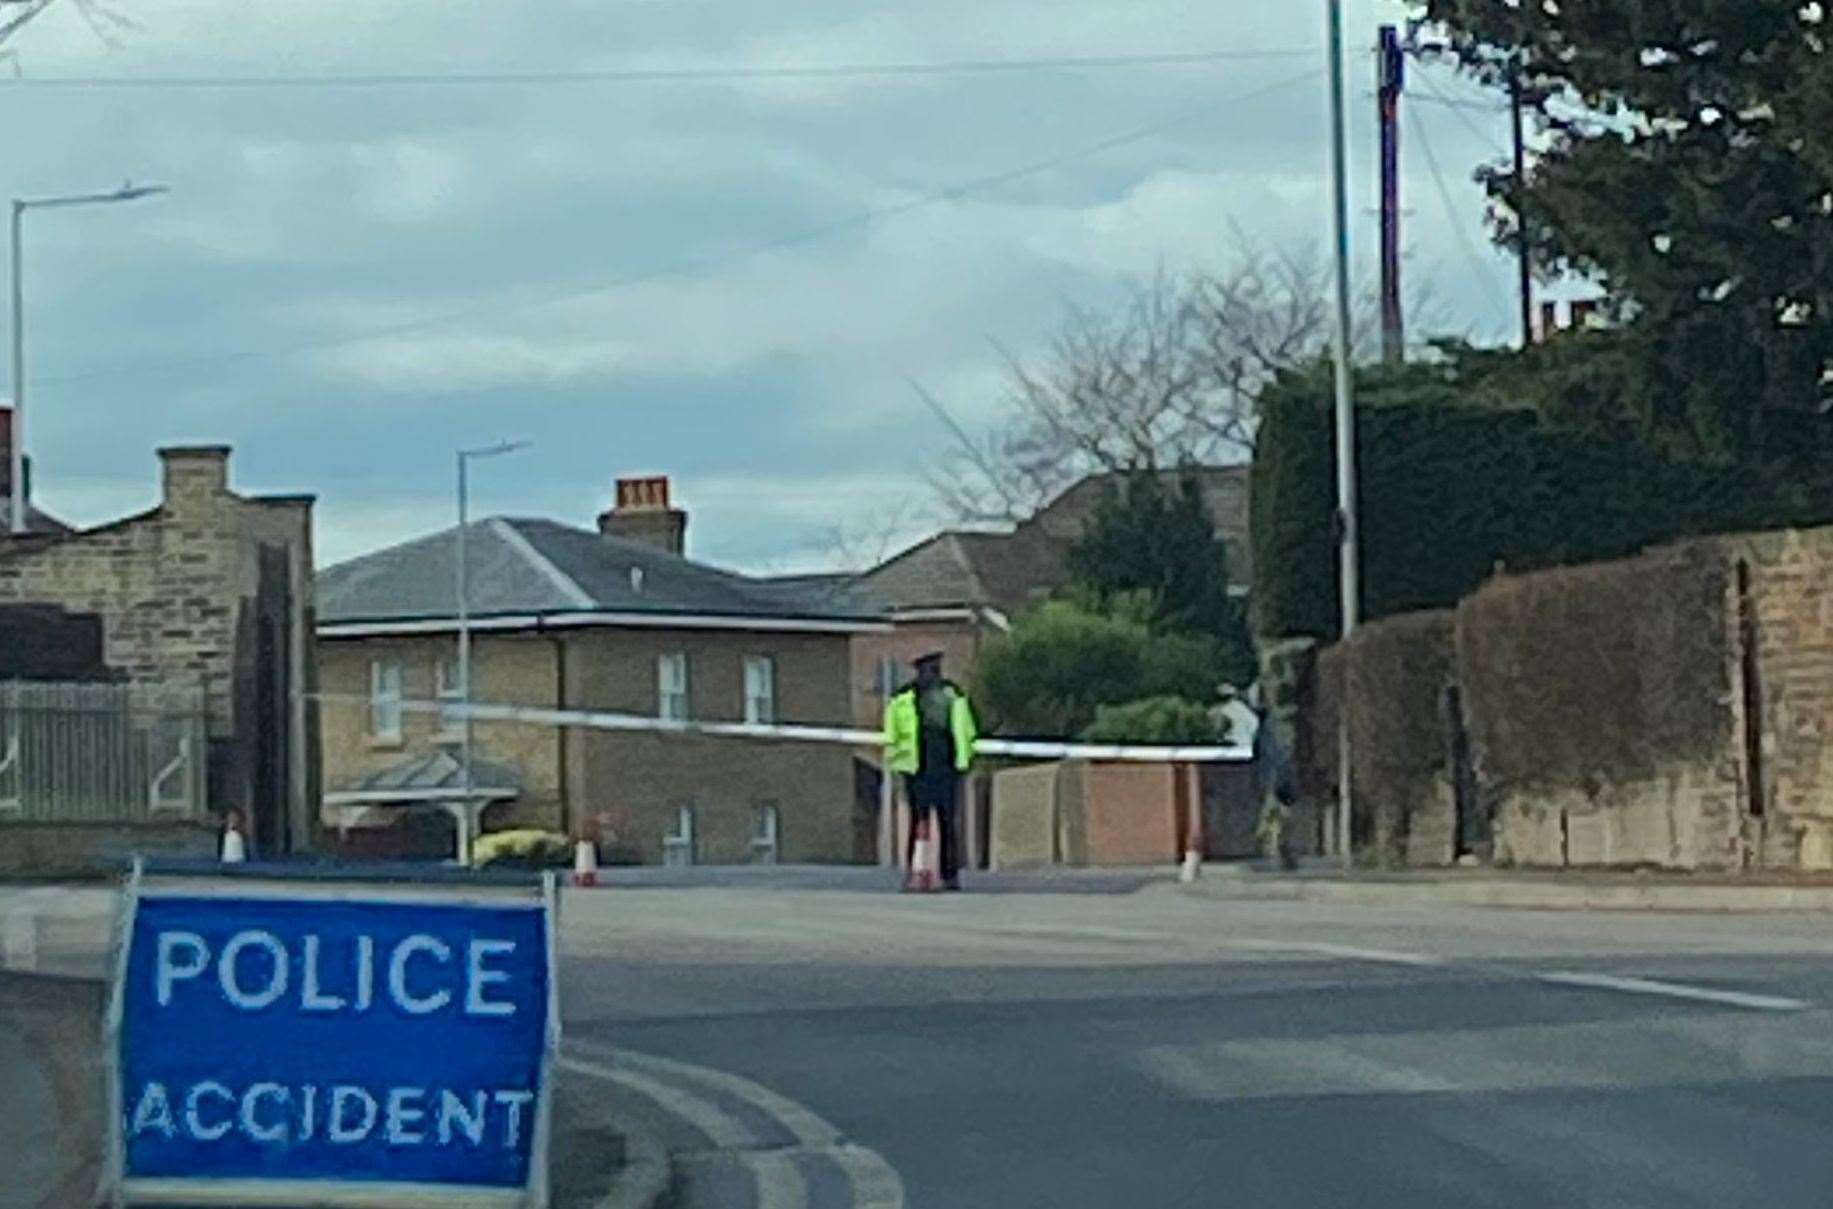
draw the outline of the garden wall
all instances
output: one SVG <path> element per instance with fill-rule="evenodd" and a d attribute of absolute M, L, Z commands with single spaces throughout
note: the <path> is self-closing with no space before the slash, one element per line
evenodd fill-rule
<path fill-rule="evenodd" d="M 1833 869 L 1833 527 L 1687 540 L 1628 559 L 1491 578 L 1450 612 L 1407 614 L 1360 628 L 1350 642 L 1322 650 L 1295 696 L 1303 703 L 1295 732 L 1301 791 L 1325 813 L 1334 809 L 1337 712 L 1349 715 L 1357 850 L 1379 863 L 1441 864 L 1465 855 L 1518 866 Z"/>

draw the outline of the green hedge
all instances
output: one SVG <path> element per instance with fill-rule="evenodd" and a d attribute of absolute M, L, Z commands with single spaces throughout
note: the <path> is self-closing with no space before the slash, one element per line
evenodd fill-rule
<path fill-rule="evenodd" d="M 1533 413 L 1470 407 L 1477 394 L 1452 366 L 1419 366 L 1363 373 L 1357 389 L 1363 613 L 1368 618 L 1454 605 L 1502 566 L 1519 570 L 1616 558 L 1680 536 L 1833 522 L 1833 492 L 1797 486 L 1782 492 L 1737 469 L 1664 459 L 1635 443 L 1605 441 L 1549 429 Z M 1334 520 L 1336 491 L 1332 394 L 1327 374 L 1289 374 L 1264 393 L 1252 483 L 1255 629 L 1263 637 L 1334 637 L 1340 628 Z"/>

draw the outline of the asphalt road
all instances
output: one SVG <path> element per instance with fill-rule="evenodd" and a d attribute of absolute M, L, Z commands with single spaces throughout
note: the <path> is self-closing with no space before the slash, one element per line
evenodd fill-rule
<path fill-rule="evenodd" d="M 775 876 L 646 876 L 634 887 L 568 895 L 564 928 L 567 1037 L 607 1078 L 604 1089 L 676 1153 L 684 1205 L 1139 1206 L 1710 1206 L 1824 1207 L 1833 1185 L 1833 920 L 1826 916 L 1560 913 L 1211 901 L 1141 877 L 1061 876 L 1004 879 L 960 896 L 906 897 L 884 892 L 874 874 Z"/>

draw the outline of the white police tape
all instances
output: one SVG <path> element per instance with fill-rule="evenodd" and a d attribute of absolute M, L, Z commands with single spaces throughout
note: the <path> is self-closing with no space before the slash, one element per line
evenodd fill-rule
<path fill-rule="evenodd" d="M 619 731 L 877 747 L 884 745 L 883 734 L 877 731 L 851 728 L 671 720 L 629 714 L 481 703 L 466 705 L 452 701 L 401 699 L 398 706 L 406 712 L 437 713 L 454 718 Z M 975 747 L 980 755 L 1038 759 L 1081 759 L 1120 762 L 1175 763 L 1244 763 L 1252 760 L 1251 748 L 1239 745 L 1204 745 L 1172 746 L 988 739 L 980 739 Z M 324 703 L 369 706 L 370 697 L 359 694 L 317 693 L 308 697 Z"/>

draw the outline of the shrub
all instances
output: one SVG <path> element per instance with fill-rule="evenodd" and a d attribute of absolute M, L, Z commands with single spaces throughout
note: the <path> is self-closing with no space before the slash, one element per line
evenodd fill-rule
<path fill-rule="evenodd" d="M 564 835 L 536 829 L 522 829 L 489 833 L 478 838 L 472 846 L 472 862 L 475 867 L 520 868 L 547 868 L 570 865 L 572 858 L 572 846 Z"/>
<path fill-rule="evenodd" d="M 1012 630 L 989 643 L 980 656 L 974 696 L 991 732 L 1059 738 L 1079 734 L 1095 723 L 1099 708 L 1168 695 L 1193 701 L 1213 701 L 1229 672 L 1229 660 L 1216 640 L 1199 635 L 1158 633 L 1138 617 L 1101 612 L 1088 604 L 1066 601 L 1052 601 L 1014 623 Z"/>
<path fill-rule="evenodd" d="M 1502 567 L 1517 571 L 1619 558 L 1683 536 L 1826 522 L 1833 518 L 1833 494 L 1801 483 L 1772 484 L 1740 469 L 1665 458 L 1628 439 L 1585 436 L 1550 428 L 1531 412 L 1471 406 L 1484 393 L 1452 367 L 1427 365 L 1360 375 L 1357 432 L 1363 616 L 1368 620 L 1415 610 L 1452 607 Z M 1261 637 L 1310 636 L 1330 640 L 1339 633 L 1334 430 L 1328 377 L 1290 373 L 1263 394 L 1251 499 L 1255 624 Z"/>
<path fill-rule="evenodd" d="M 1731 726 L 1726 607 L 1728 576 L 1724 553 L 1715 542 L 1689 542 L 1649 557 L 1498 580 L 1463 603 L 1458 612 L 1458 672 L 1470 728 L 1486 781 L 1498 787 L 1571 786 L 1652 776 L 1674 761 L 1706 759 L 1723 744 Z"/>
<path fill-rule="evenodd" d="M 1176 696 L 1159 696 L 1118 705 L 1100 705 L 1097 709 L 1095 722 L 1083 732 L 1083 738 L 1089 742 L 1165 745 L 1208 745 L 1226 742 L 1229 728 L 1226 719 L 1209 705 Z"/>

